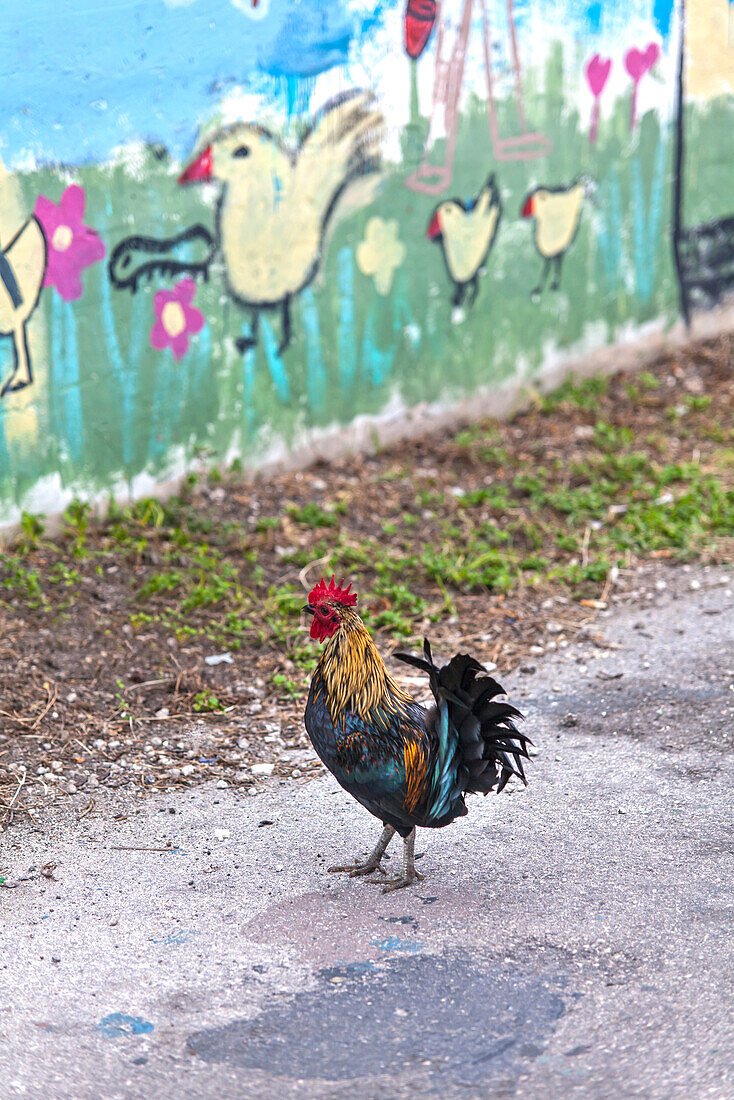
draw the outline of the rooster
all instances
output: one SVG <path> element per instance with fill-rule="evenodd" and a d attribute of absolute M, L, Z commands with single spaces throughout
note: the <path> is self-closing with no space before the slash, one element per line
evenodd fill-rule
<path fill-rule="evenodd" d="M 366 860 L 328 868 L 333 872 L 348 872 L 351 877 L 377 873 L 386 876 L 381 860 L 396 831 L 404 841 L 402 874 L 393 879 L 367 879 L 383 884 L 383 892 L 397 890 L 423 878 L 414 868 L 416 827 L 439 828 L 466 814 L 465 793 L 501 791 L 513 774 L 526 783 L 522 762 L 531 741 L 515 727 L 514 720 L 523 716 L 509 703 L 496 700 L 504 691 L 473 657 L 460 653 L 440 668 L 433 662 L 429 641 L 425 640 L 423 658 L 400 653 L 395 656 L 427 673 L 435 702 L 429 710 L 413 700 L 390 675 L 374 643 L 355 608 L 357 596 L 332 577 L 328 585 L 323 579 L 311 590 L 304 611 L 312 616 L 310 637 L 326 643 L 312 680 L 305 712 L 305 726 L 316 752 L 343 788 L 384 824 L 379 841 Z"/>
<path fill-rule="evenodd" d="M 280 309 L 282 320 L 281 354 L 291 341 L 290 301 L 312 281 L 320 267 L 326 233 L 332 226 L 336 208 L 343 200 L 359 206 L 372 197 L 378 168 L 384 121 L 370 93 L 353 90 L 326 103 L 297 149 L 288 149 L 273 133 L 259 125 L 239 123 L 219 132 L 179 177 L 180 184 L 209 180 L 218 181 L 223 189 L 217 211 L 217 233 L 222 252 L 229 292 L 238 304 L 251 311 L 251 336 L 240 338 L 236 344 L 241 352 L 256 344 L 260 311 Z"/>

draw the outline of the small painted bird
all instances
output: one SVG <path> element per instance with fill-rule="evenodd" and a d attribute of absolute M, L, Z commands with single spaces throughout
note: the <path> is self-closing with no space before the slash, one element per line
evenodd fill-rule
<path fill-rule="evenodd" d="M 568 187 L 554 188 L 538 188 L 528 194 L 521 209 L 521 217 L 535 219 L 535 245 L 544 262 L 539 284 L 530 294 L 536 300 L 542 291 L 550 271 L 551 264 L 556 265 L 551 287 L 552 291 L 559 289 L 563 258 L 575 239 L 578 229 L 587 187 L 583 180 Z"/>
<path fill-rule="evenodd" d="M 523 715 L 510 703 L 496 699 L 505 692 L 473 657 L 460 653 L 440 668 L 433 662 L 429 641 L 425 640 L 423 657 L 395 654 L 401 660 L 427 673 L 435 703 L 429 710 L 413 700 L 390 675 L 355 607 L 358 597 L 332 577 L 328 585 L 323 578 L 310 592 L 304 611 L 312 616 L 310 637 L 326 643 L 313 676 L 305 712 L 305 726 L 316 752 L 343 788 L 384 824 L 378 844 L 366 860 L 328 868 L 332 872 L 348 872 L 351 877 L 386 873 L 380 861 L 396 831 L 404 840 L 402 873 L 393 879 L 367 879 L 382 884 L 384 893 L 404 887 L 424 877 L 415 870 L 416 827 L 439 828 L 466 814 L 465 793 L 501 791 L 513 774 L 526 783 L 522 762 L 528 755 L 529 738 L 518 731 L 514 721 Z"/>
<path fill-rule="evenodd" d="M 494 173 L 472 200 L 465 202 L 458 200 L 447 200 L 438 205 L 434 211 L 426 233 L 429 240 L 439 242 L 442 249 L 447 272 L 455 288 L 453 304 L 460 307 L 469 291 L 467 306 L 473 305 L 478 293 L 478 279 L 480 270 L 486 263 L 497 233 L 502 211 L 501 200 Z"/>

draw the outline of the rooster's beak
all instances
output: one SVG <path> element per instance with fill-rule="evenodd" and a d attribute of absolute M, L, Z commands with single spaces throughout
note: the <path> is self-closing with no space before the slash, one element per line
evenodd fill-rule
<path fill-rule="evenodd" d="M 532 196 L 528 196 L 521 210 L 521 216 L 524 218 L 528 218 L 533 216 L 533 200 Z"/>
<path fill-rule="evenodd" d="M 434 214 L 425 234 L 429 240 L 433 241 L 441 237 L 442 233 L 438 215 L 438 210 Z"/>
<path fill-rule="evenodd" d="M 208 145 L 202 152 L 184 171 L 180 176 L 178 181 L 181 185 L 193 182 L 210 179 L 213 172 L 213 161 L 212 146 Z"/>
<path fill-rule="evenodd" d="M 315 613 L 315 609 L 311 605 L 307 604 L 302 607 L 302 612 L 307 613 L 312 615 Z"/>

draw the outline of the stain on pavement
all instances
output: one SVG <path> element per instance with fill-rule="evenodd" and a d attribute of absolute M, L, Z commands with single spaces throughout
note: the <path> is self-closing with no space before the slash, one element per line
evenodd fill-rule
<path fill-rule="evenodd" d="M 421 1077 L 430 1070 L 429 1091 L 447 1092 L 446 1085 L 471 1087 L 517 1074 L 528 1059 L 539 1055 L 565 1009 L 563 975 L 546 975 L 534 964 L 524 968 L 476 955 L 462 948 L 437 955 L 407 955 L 368 969 L 343 968 L 335 981 L 328 970 L 317 975 L 317 986 L 260 1013 L 257 1017 L 194 1033 L 187 1039 L 188 1048 L 208 1063 L 222 1063 L 265 1071 L 274 1076 L 304 1079 L 346 1080 L 415 1071 Z"/>

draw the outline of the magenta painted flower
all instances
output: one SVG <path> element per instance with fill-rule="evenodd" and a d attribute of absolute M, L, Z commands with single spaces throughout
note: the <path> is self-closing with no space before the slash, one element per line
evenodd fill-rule
<path fill-rule="evenodd" d="M 85 193 L 83 188 L 77 185 L 70 185 L 64 190 L 58 205 L 43 195 L 37 197 L 34 213 L 41 225 L 47 244 L 47 262 L 43 286 L 54 286 L 65 301 L 72 301 L 81 297 L 83 290 L 81 275 L 84 269 L 105 257 L 105 245 L 96 232 L 83 223 L 85 204 Z"/>
<path fill-rule="evenodd" d="M 634 128 L 636 120 L 638 87 L 645 74 L 651 70 L 659 58 L 660 52 L 659 46 L 654 42 L 650 42 L 643 51 L 633 47 L 625 54 L 624 65 L 633 82 L 630 117 L 630 129 Z"/>
<path fill-rule="evenodd" d="M 585 71 L 587 81 L 594 100 L 592 111 L 589 140 L 592 145 L 597 140 L 600 112 L 600 98 L 608 79 L 612 65 L 611 59 L 606 59 L 597 54 L 588 61 Z"/>
<path fill-rule="evenodd" d="M 204 315 L 191 305 L 196 289 L 195 281 L 189 277 L 178 282 L 172 290 L 162 290 L 155 293 L 154 304 L 156 319 L 150 331 L 150 343 L 153 348 L 160 350 L 171 347 L 175 360 L 179 362 L 188 349 L 190 336 L 199 332 L 205 323 Z"/>

